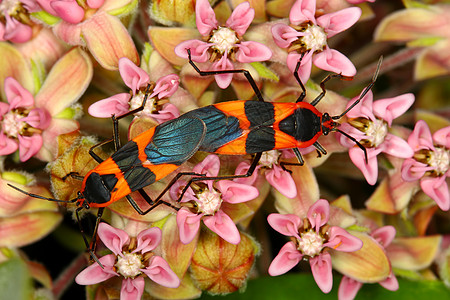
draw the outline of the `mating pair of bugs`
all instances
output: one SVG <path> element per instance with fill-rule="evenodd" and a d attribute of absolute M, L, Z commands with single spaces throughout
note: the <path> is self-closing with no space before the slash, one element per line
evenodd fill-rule
<path fill-rule="evenodd" d="M 250 73 L 246 70 L 201 71 L 192 60 L 190 50 L 187 49 L 190 64 L 202 76 L 231 73 L 241 73 L 246 77 L 256 95 L 257 100 L 241 100 L 224 102 L 196 109 L 186 113 L 175 119 L 163 123 L 144 132 L 120 147 L 118 128 L 118 120 L 143 110 L 149 93 L 148 86 L 142 105 L 138 108 L 118 117 L 112 116 L 114 131 L 113 139 L 96 145 L 89 150 L 90 155 L 100 164 L 82 178 L 82 187 L 76 198 L 69 200 L 60 200 L 29 193 L 11 185 L 15 189 L 29 196 L 50 201 L 77 203 L 76 216 L 80 225 L 79 211 L 83 209 L 98 208 L 97 220 L 93 236 L 93 241 L 90 246 L 83 232 L 83 239 L 93 258 L 98 262 L 94 253 L 97 229 L 105 207 L 124 197 L 140 215 L 144 215 L 162 203 L 177 209 L 172 205 L 162 200 L 162 196 L 168 191 L 173 184 L 183 176 L 192 176 L 180 194 L 179 202 L 191 183 L 196 181 L 230 179 L 248 177 L 252 175 L 264 151 L 273 150 L 292 149 L 297 157 L 299 165 L 303 165 L 304 161 L 299 149 L 314 145 L 319 156 L 328 154 L 316 139 L 333 131 L 338 131 L 354 142 L 365 154 L 367 163 L 367 153 L 365 148 L 355 139 L 337 128 L 340 124 L 334 121 L 342 117 L 355 106 L 374 85 L 381 63 L 381 58 L 372 80 L 353 104 L 339 115 L 335 116 L 319 112 L 315 107 L 326 94 L 325 83 L 333 77 L 345 77 L 339 74 L 331 74 L 324 78 L 320 84 L 322 91 L 311 103 L 304 102 L 306 90 L 298 75 L 301 59 L 297 64 L 294 75 L 302 91 L 296 102 L 282 103 L 265 102 L 261 93 Z M 168 175 L 193 156 L 198 150 L 212 153 L 234 155 L 255 154 L 250 167 L 246 174 L 210 177 L 192 172 L 184 172 L 178 173 L 156 199 L 152 200 L 143 188 Z M 111 141 L 115 144 L 116 152 L 105 161 L 92 151 L 97 147 Z M 129 194 L 137 190 L 150 206 L 147 210 L 142 210 Z M 71 173 L 67 176 L 80 177 Z"/>

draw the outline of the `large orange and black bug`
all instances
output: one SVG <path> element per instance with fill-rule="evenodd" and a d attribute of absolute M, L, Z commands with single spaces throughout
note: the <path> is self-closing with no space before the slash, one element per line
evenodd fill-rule
<path fill-rule="evenodd" d="M 322 135 L 326 135 L 332 131 L 339 131 L 357 144 L 365 153 L 367 158 L 366 149 L 352 137 L 338 129 L 339 123 L 335 122 L 352 109 L 373 86 L 378 72 L 380 63 L 372 80 L 355 103 L 341 114 L 337 116 L 331 116 L 327 113 L 322 114 L 314 107 L 326 95 L 325 83 L 333 77 L 344 77 L 337 74 L 327 76 L 321 83 L 322 93 L 310 103 L 303 102 L 306 95 L 306 90 L 298 75 L 299 61 L 294 75 L 303 91 L 295 103 L 277 103 L 265 102 L 259 89 L 249 72 L 245 70 L 211 71 L 211 72 L 200 71 L 190 58 L 190 51 L 188 50 L 189 62 L 201 76 L 207 76 L 228 73 L 241 73 L 246 77 L 253 89 L 258 100 L 243 100 L 224 102 L 190 111 L 173 120 L 168 121 L 146 131 L 121 147 L 119 146 L 118 120 L 142 110 L 147 100 L 148 88 L 141 107 L 116 118 L 113 115 L 114 138 L 92 147 L 89 152 L 99 165 L 82 178 L 82 187 L 76 198 L 67 201 L 44 197 L 39 195 L 28 193 L 16 187 L 10 186 L 32 197 L 59 202 L 73 202 L 77 204 L 76 215 L 79 221 L 78 213 L 82 209 L 99 208 L 94 233 L 93 244 L 89 245 L 83 233 L 86 245 L 94 258 L 95 239 L 98 225 L 105 207 L 124 197 L 139 214 L 145 214 L 161 203 L 174 207 L 160 199 L 181 176 L 188 175 L 192 177 L 181 193 L 179 201 L 187 189 L 194 181 L 227 179 L 252 176 L 263 151 L 278 149 L 292 149 L 297 157 L 300 165 L 305 164 L 299 149 L 313 145 L 320 156 L 327 153 L 317 140 Z M 190 172 L 178 173 L 154 201 L 142 189 L 168 175 L 193 156 L 198 151 L 233 155 L 256 154 L 251 165 L 246 174 L 210 177 Z M 94 153 L 93 149 L 113 140 L 117 152 L 104 161 Z M 143 211 L 129 195 L 132 191 L 138 191 L 151 207 Z M 67 175 L 77 177 L 77 173 Z"/>

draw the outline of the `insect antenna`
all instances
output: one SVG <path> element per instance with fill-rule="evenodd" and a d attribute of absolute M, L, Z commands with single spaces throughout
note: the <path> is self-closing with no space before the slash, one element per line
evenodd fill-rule
<path fill-rule="evenodd" d="M 334 120 L 337 120 L 341 118 L 358 104 L 361 100 L 373 87 L 378 76 L 381 65 L 383 59 L 382 55 L 377 64 L 376 70 L 370 82 L 364 89 L 357 100 L 342 113 L 340 115 L 330 117 Z"/>
<path fill-rule="evenodd" d="M 80 199 L 79 198 L 79 197 L 73 199 L 67 200 L 61 200 L 53 198 L 45 197 L 40 195 L 27 192 L 15 186 L 8 183 L 7 185 L 16 190 L 31 197 L 41 199 L 55 202 L 66 203 L 73 203 Z"/>
<path fill-rule="evenodd" d="M 341 118 L 358 104 L 361 100 L 373 87 L 378 76 L 380 70 L 383 57 L 381 56 L 377 64 L 376 70 L 370 82 L 364 89 L 356 101 L 351 105 L 343 112 L 340 115 L 331 117 L 332 120 L 337 120 Z M 352 141 L 364 152 L 366 165 L 367 163 L 368 165 L 368 157 L 366 148 L 358 141 L 353 137 L 343 131 L 336 128 L 332 129 L 342 134 Z"/>

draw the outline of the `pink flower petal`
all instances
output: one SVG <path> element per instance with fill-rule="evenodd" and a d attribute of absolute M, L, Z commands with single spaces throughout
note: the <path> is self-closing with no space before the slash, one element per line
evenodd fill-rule
<path fill-rule="evenodd" d="M 9 110 L 20 107 L 29 107 L 34 105 L 34 97 L 27 89 L 23 88 L 21 84 L 15 79 L 11 77 L 6 77 L 4 84 L 4 88 L 6 97 L 10 105 Z"/>
<path fill-rule="evenodd" d="M 145 284 L 144 278 L 142 277 L 137 277 L 133 279 L 129 278 L 125 278 L 122 282 L 120 297 L 121 300 L 136 300 L 141 299 L 142 295 L 143 295 Z"/>
<path fill-rule="evenodd" d="M 448 149 L 450 149 L 450 126 L 448 126 L 443 128 L 442 128 L 437 131 L 433 134 L 433 138 L 434 140 L 437 144 L 445 146 Z"/>
<path fill-rule="evenodd" d="M 213 9 L 212 9 L 208 0 L 196 0 L 196 23 L 198 30 L 201 35 L 206 36 L 214 29 L 218 28 L 218 22 L 215 17 L 215 13 Z"/>
<path fill-rule="evenodd" d="M 397 291 L 399 287 L 399 284 L 397 279 L 391 270 L 390 276 L 389 274 L 388 278 L 383 281 L 379 282 L 380 285 L 386 289 L 392 291 Z"/>
<path fill-rule="evenodd" d="M 163 104 L 163 108 L 156 113 L 154 114 L 150 114 L 151 117 L 155 119 L 158 123 L 162 123 L 166 121 L 174 119 L 180 116 L 180 112 L 176 106 L 170 103 Z"/>
<path fill-rule="evenodd" d="M 274 41 L 278 47 L 283 48 L 288 48 L 292 42 L 293 42 L 298 39 L 298 37 L 302 35 L 296 30 L 290 26 L 287 25 L 282 23 L 278 23 L 274 25 L 273 25 L 271 29 L 272 34 Z"/>
<path fill-rule="evenodd" d="M 269 225 L 275 230 L 284 235 L 291 237 L 295 237 L 300 239 L 298 232 L 303 223 L 301 219 L 297 215 L 291 214 L 283 214 L 271 213 L 267 218 Z"/>
<path fill-rule="evenodd" d="M 147 85 L 150 79 L 146 71 L 135 65 L 128 57 L 123 57 L 119 59 L 118 65 L 120 74 L 124 82 L 133 92 L 133 95 L 137 91 L 142 87 Z"/>
<path fill-rule="evenodd" d="M 150 261 L 149 266 L 142 270 L 151 280 L 163 286 L 170 288 L 177 288 L 180 284 L 180 280 L 177 276 L 172 270 L 166 260 L 159 256 L 153 256 Z"/>
<path fill-rule="evenodd" d="M 307 217 L 312 227 L 316 229 L 316 232 L 318 232 L 320 228 L 328 222 L 329 218 L 330 207 L 328 201 L 323 199 L 321 199 L 317 201 L 308 209 Z"/>
<path fill-rule="evenodd" d="M 233 181 L 238 183 L 250 185 L 253 185 L 258 177 L 258 169 L 262 166 L 257 166 L 255 170 L 251 176 L 249 177 L 239 178 L 233 179 Z M 238 175 L 246 174 L 250 166 L 246 161 L 242 162 L 236 167 L 235 174 Z"/>
<path fill-rule="evenodd" d="M 4 102 L 0 102 L 0 116 L 2 116 L 7 113 L 10 109 L 10 105 L 9 104 Z"/>
<path fill-rule="evenodd" d="M 346 8 L 335 12 L 323 15 L 317 18 L 317 24 L 324 29 L 327 34 L 327 37 L 330 38 L 335 35 L 347 29 L 353 25 L 358 21 L 360 17 L 362 12 L 359 7 L 352 7 Z"/>
<path fill-rule="evenodd" d="M 98 263 L 94 263 L 85 269 L 76 276 L 75 281 L 80 285 L 91 285 L 99 283 L 104 281 L 110 278 L 115 276 L 119 276 L 114 270 L 114 266 L 116 258 L 115 254 L 109 254 L 98 259 L 104 267 L 103 269 Z"/>
<path fill-rule="evenodd" d="M 26 161 L 39 152 L 43 144 L 43 140 L 41 135 L 39 134 L 35 134 L 31 136 L 23 136 L 19 135 L 18 137 L 19 147 L 19 156 L 21 161 L 24 162 Z"/>
<path fill-rule="evenodd" d="M 278 191 L 282 194 L 291 199 L 297 197 L 297 190 L 296 185 L 290 173 L 284 170 L 278 165 L 274 165 L 273 168 L 265 173 L 266 178 L 269 183 Z"/>
<path fill-rule="evenodd" d="M 4 28 L 4 34 L 0 35 L 3 40 L 8 40 L 14 43 L 24 43 L 30 40 L 33 36 L 33 32 L 31 27 L 20 22 L 16 19 L 7 14 L 5 15 L 6 21 L 6 25 Z M 2 26 L 3 28 L 3 23 Z"/>
<path fill-rule="evenodd" d="M 233 65 L 230 60 L 225 57 L 227 56 L 223 56 L 219 61 L 213 63 L 212 68 L 213 71 L 218 70 L 231 70 L 233 69 Z M 232 80 L 233 76 L 233 74 L 222 74 L 214 75 L 216 81 L 218 86 L 223 89 L 227 88 L 230 84 Z"/>
<path fill-rule="evenodd" d="M 288 242 L 281 248 L 278 254 L 274 259 L 270 265 L 268 271 L 269 275 L 273 276 L 277 276 L 285 273 L 292 269 L 292 268 L 298 264 L 302 257 L 302 255 L 296 248 L 295 244 L 292 242 Z"/>
<path fill-rule="evenodd" d="M 77 1 L 73 0 L 54 0 L 50 2 L 50 5 L 57 14 L 62 19 L 67 22 L 73 24 L 77 24 L 81 22 L 84 18 L 85 13 L 83 8 L 78 5 Z"/>
<path fill-rule="evenodd" d="M 332 248 L 338 251 L 347 252 L 353 252 L 358 250 L 362 248 L 363 242 L 358 238 L 352 235 L 342 228 L 337 226 L 333 226 L 328 230 L 329 236 L 329 241 L 322 246 Z"/>
<path fill-rule="evenodd" d="M 137 246 L 133 253 L 138 252 L 145 253 L 151 251 L 157 247 L 161 241 L 161 235 L 162 237 L 161 229 L 157 227 L 151 227 L 151 228 L 141 231 L 137 236 Z"/>
<path fill-rule="evenodd" d="M 331 291 L 333 282 L 331 257 L 329 253 L 325 252 L 318 255 L 310 259 L 310 263 L 313 276 L 316 282 L 319 287 L 324 293 L 328 293 Z"/>
<path fill-rule="evenodd" d="M 180 241 L 184 244 L 188 244 L 194 239 L 198 232 L 200 225 L 200 221 L 203 215 L 204 214 L 195 214 L 189 211 L 189 209 L 182 207 L 177 213 L 177 225 L 179 230 L 180 236 Z"/>
<path fill-rule="evenodd" d="M 427 177 L 422 179 L 420 183 L 422 189 L 429 197 L 433 199 L 440 208 L 444 211 L 450 210 L 450 200 L 449 189 L 447 184 L 445 180 L 445 176 L 440 177 Z"/>
<path fill-rule="evenodd" d="M 405 159 L 402 165 L 401 171 L 402 177 L 402 179 L 409 182 L 418 180 L 424 176 L 428 168 L 427 165 L 416 161 L 415 159 Z"/>
<path fill-rule="evenodd" d="M 272 55 L 271 50 L 266 46 L 260 43 L 255 42 L 251 41 L 244 41 L 239 44 L 235 45 L 239 47 L 239 51 L 237 51 L 236 56 L 237 61 L 244 63 L 249 63 L 259 61 L 265 61 L 270 59 Z"/>
<path fill-rule="evenodd" d="M 226 24 L 227 27 L 233 29 L 238 35 L 243 36 L 247 30 L 249 26 L 253 20 L 255 15 L 255 9 L 251 8 L 249 2 L 243 2 L 236 7 L 227 21 Z"/>
<path fill-rule="evenodd" d="M 382 144 L 379 145 L 379 148 L 384 152 L 390 155 L 401 158 L 411 158 L 414 154 L 413 150 L 408 143 L 401 138 L 389 133 L 388 133 L 385 138 L 385 139 Z"/>
<path fill-rule="evenodd" d="M 354 118 L 363 117 L 373 121 L 376 119 L 373 113 L 373 95 L 372 91 L 369 91 L 361 100 L 359 104 L 358 104 L 345 115 L 349 118 Z M 346 108 L 350 107 L 359 97 L 359 96 L 354 98 L 348 103 Z"/>
<path fill-rule="evenodd" d="M 101 240 L 107 248 L 111 250 L 115 255 L 121 255 L 123 246 L 129 241 L 129 237 L 127 233 L 120 229 L 115 228 L 106 223 L 101 222 L 98 227 L 98 235 Z"/>
<path fill-rule="evenodd" d="M 27 123 L 33 127 L 39 129 L 44 130 L 49 127 L 52 118 L 50 114 L 47 110 L 39 108 L 34 108 L 29 112 L 28 116 L 21 119 L 20 121 L 26 122 Z"/>
<path fill-rule="evenodd" d="M 396 234 L 396 228 L 390 225 L 388 225 L 379 228 L 373 231 L 370 235 L 378 242 L 385 247 L 389 246 L 389 245 L 393 240 L 394 239 Z"/>
<path fill-rule="evenodd" d="M 316 0 L 297 0 L 292 7 L 290 11 L 289 18 L 291 23 L 295 25 L 298 25 L 306 21 L 312 21 L 314 24 L 315 22 L 316 4 Z"/>
<path fill-rule="evenodd" d="M 413 94 L 409 93 L 392 98 L 383 99 L 373 102 L 373 111 L 376 116 L 386 121 L 391 127 L 392 123 L 392 120 L 404 114 L 411 106 L 414 102 L 415 98 Z"/>
<path fill-rule="evenodd" d="M 434 150 L 433 141 L 429 128 L 426 122 L 422 120 L 418 120 L 416 124 L 413 131 L 409 137 L 408 140 L 408 144 L 410 145 L 414 152 L 415 152 L 422 149 L 429 149 Z"/>
<path fill-rule="evenodd" d="M 88 109 L 89 114 L 95 117 L 102 118 L 109 118 L 113 115 L 120 116 L 129 111 L 129 101 L 131 97 L 129 93 L 121 93 L 102 100 L 100 100 L 91 105 Z"/>
<path fill-rule="evenodd" d="M 301 82 L 305 84 L 308 80 L 310 76 L 312 67 L 312 53 L 310 52 L 304 56 L 301 62 L 301 63 L 300 67 L 298 71 Z M 292 52 L 288 54 L 287 59 L 287 65 L 289 69 L 291 72 L 295 72 L 296 66 L 298 62 L 302 55 L 294 52 Z"/>
<path fill-rule="evenodd" d="M 356 69 L 352 62 L 344 55 L 338 51 L 333 49 L 326 49 L 326 50 L 317 54 L 313 56 L 313 63 L 318 67 L 324 70 L 332 72 L 346 76 L 354 76 L 356 73 Z"/>
<path fill-rule="evenodd" d="M 221 180 L 216 183 L 216 185 L 222 194 L 222 198 L 225 202 L 234 204 L 246 202 L 254 199 L 258 197 L 259 193 L 258 189 L 250 185 L 238 183 L 230 180 Z"/>
<path fill-rule="evenodd" d="M 174 74 L 169 74 L 157 80 L 156 83 L 154 90 L 151 96 L 149 97 L 153 97 L 157 95 L 159 99 L 160 99 L 172 96 L 176 91 L 178 89 L 179 83 L 179 79 L 178 75 Z"/>
<path fill-rule="evenodd" d="M 217 155 L 211 154 L 206 157 L 202 162 L 198 164 L 193 168 L 193 172 L 201 174 L 205 174 L 208 176 L 213 177 L 218 175 L 220 168 L 220 160 L 218 156 Z"/>
<path fill-rule="evenodd" d="M 177 45 L 174 49 L 176 55 L 180 57 L 185 58 L 187 59 L 188 57 L 187 49 L 190 49 L 191 53 L 191 57 L 193 61 L 198 62 L 205 62 L 209 59 L 209 55 L 207 51 L 211 45 L 211 44 L 198 40 L 189 40 L 181 43 Z"/>
<path fill-rule="evenodd" d="M 15 152 L 18 148 L 19 147 L 16 141 L 16 140 L 8 138 L 2 131 L 0 134 L 0 155 L 8 155 Z"/>
<path fill-rule="evenodd" d="M 240 234 L 236 226 L 230 217 L 222 211 L 218 210 L 213 216 L 205 216 L 203 219 L 204 224 L 212 231 L 214 232 L 223 239 L 228 242 L 235 245 L 239 244 L 240 240 Z"/>
<path fill-rule="evenodd" d="M 51 3 L 53 1 L 49 0 L 36 0 L 37 3 L 47 12 L 55 16 L 57 16 L 57 15 L 56 11 L 52 8 Z"/>
<path fill-rule="evenodd" d="M 378 170 L 377 155 L 381 152 L 375 150 L 372 148 L 366 148 L 368 157 L 368 164 L 366 164 L 365 157 L 364 153 L 357 147 L 349 148 L 349 154 L 350 158 L 356 167 L 360 169 L 367 181 L 370 185 L 374 185 L 376 183 L 378 175 Z"/>
<path fill-rule="evenodd" d="M 339 286 L 338 295 L 338 299 L 341 300 L 353 300 L 363 284 L 344 275 Z"/>
<path fill-rule="evenodd" d="M 94 8 L 95 9 L 99 8 L 104 4 L 105 0 L 87 0 L 87 3 L 90 8 Z"/>

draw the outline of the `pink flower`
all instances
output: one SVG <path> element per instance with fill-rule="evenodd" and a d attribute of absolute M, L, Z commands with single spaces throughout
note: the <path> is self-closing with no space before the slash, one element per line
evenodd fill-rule
<path fill-rule="evenodd" d="M 40 159 L 50 161 L 56 155 L 57 147 L 57 136 L 78 129 L 78 123 L 72 119 L 74 117 L 66 118 L 62 112 L 70 107 L 82 94 L 87 87 L 92 76 L 92 66 L 88 57 L 81 50 L 73 49 L 56 62 L 38 91 L 34 91 L 33 82 L 33 73 L 22 64 L 21 55 L 14 48 L 3 45 L 0 49 L 0 54 L 15 54 L 11 57 L 12 63 L 17 69 L 0 70 L 0 77 L 4 78 L 4 85 L 6 102 L 0 102 L 0 155 L 7 155 L 19 150 L 19 156 L 22 163 L 34 156 Z M 10 76 L 12 75 L 21 80 L 21 82 Z"/>
<path fill-rule="evenodd" d="M 130 0 L 91 0 L 80 2 L 73 0 L 36 0 L 44 11 L 39 14 L 40 20 L 50 26 L 55 34 L 62 40 L 70 45 L 86 47 L 103 68 L 110 70 L 117 70 L 119 57 L 127 57 L 135 63 L 139 63 L 139 57 L 132 39 L 127 29 L 121 22 L 120 17 L 126 14 L 133 10 L 137 3 Z"/>
<path fill-rule="evenodd" d="M 339 287 L 338 296 L 338 300 L 349 300 L 354 299 L 358 291 L 362 287 L 363 283 L 346 276 L 343 276 Z M 379 244 L 385 248 L 391 243 L 395 236 L 396 232 L 395 228 L 392 226 L 385 226 L 375 230 L 370 234 Z M 398 282 L 396 277 L 391 270 L 391 271 L 387 279 L 384 280 L 378 283 L 385 288 L 391 291 L 396 291 L 399 287 Z"/>
<path fill-rule="evenodd" d="M 32 0 L 24 0 L 20 1 L 12 0 L 2 0 L 0 3 L 0 14 L 3 18 L 0 18 L 0 41 L 9 41 L 13 43 L 23 43 L 29 41 L 33 35 L 33 30 L 30 25 L 34 23 L 30 19 L 29 14 L 40 10 L 40 7 Z"/>
<path fill-rule="evenodd" d="M 268 219 L 270 226 L 283 235 L 289 236 L 292 240 L 284 245 L 269 267 L 268 273 L 272 276 L 277 276 L 287 272 L 300 262 L 301 259 L 309 259 L 314 278 L 319 287 L 324 293 L 328 293 L 331 289 L 333 280 L 332 275 L 332 269 L 331 256 L 327 248 L 345 252 L 353 252 L 359 250 L 363 245 L 361 240 L 351 235 L 341 227 L 335 226 L 330 227 L 327 223 L 329 219 L 330 208 L 328 201 L 321 199 L 314 203 L 308 210 L 307 217 L 303 221 L 299 216 L 292 214 L 269 214 Z"/>
<path fill-rule="evenodd" d="M 272 55 L 271 50 L 263 44 L 251 41 L 244 41 L 242 37 L 246 32 L 254 17 L 255 13 L 248 2 L 244 2 L 236 7 L 224 26 L 220 26 L 210 5 L 208 0 L 196 0 L 196 22 L 199 33 L 203 36 L 204 41 L 198 40 L 189 40 L 181 43 L 175 47 L 175 52 L 179 57 L 188 58 L 187 49 L 191 49 L 192 60 L 196 62 L 206 62 L 209 60 L 212 64 L 210 68 L 211 71 L 220 70 L 230 70 L 235 69 L 232 62 L 248 63 L 268 60 Z M 220 88 L 227 88 L 231 82 L 233 74 L 217 74 L 214 78 Z"/>
<path fill-rule="evenodd" d="M 240 183 L 253 184 L 256 179 L 258 171 L 264 172 L 266 178 L 269 183 L 278 191 L 282 194 L 289 198 L 294 198 L 297 194 L 297 190 L 296 185 L 290 173 L 282 168 L 280 164 L 279 159 L 282 155 L 282 153 L 287 153 L 287 151 L 270 150 L 272 151 L 267 151 L 262 154 L 259 164 L 256 168 L 252 176 L 248 178 L 235 179 Z M 245 174 L 248 170 L 250 166 L 247 162 L 243 162 L 236 168 L 236 174 Z"/>
<path fill-rule="evenodd" d="M 361 14 L 361 9 L 357 7 L 351 7 L 336 12 L 323 15 L 317 18 L 315 17 L 316 9 L 316 0 L 297 0 L 290 10 L 289 21 L 290 19 L 290 26 L 282 23 L 275 24 L 272 28 L 272 33 L 275 43 L 282 48 L 286 48 L 289 53 L 287 59 L 287 66 L 293 73 L 299 60 L 304 54 L 299 71 L 299 75 L 302 82 L 306 82 L 309 78 L 311 72 L 312 62 L 321 69 L 348 76 L 352 76 L 356 74 L 356 69 L 350 60 L 341 53 L 328 47 L 327 40 L 333 36 L 347 29 L 357 22 Z"/>
<path fill-rule="evenodd" d="M 373 95 L 370 90 L 361 100 L 362 101 L 346 114 L 349 119 L 348 123 L 341 124 L 341 130 L 353 137 L 366 147 L 368 159 L 368 163 L 366 164 L 364 153 L 351 141 L 342 135 L 338 135 L 341 144 L 349 148 L 349 155 L 354 164 L 361 170 L 366 179 L 369 184 L 373 185 L 377 182 L 378 172 L 377 155 L 383 152 L 396 157 L 403 158 L 408 158 L 413 156 L 413 151 L 406 141 L 390 133 L 389 128 L 392 124 L 393 119 L 399 117 L 410 108 L 414 101 L 414 94 L 405 94 L 395 97 L 373 101 Z M 357 97 L 348 102 L 347 108 L 357 100 Z"/>
<path fill-rule="evenodd" d="M 236 226 L 233 221 L 221 208 L 223 202 L 234 204 L 246 202 L 256 198 L 259 194 L 258 190 L 254 187 L 246 184 L 239 183 L 234 180 L 221 180 L 215 183 L 215 188 L 212 180 L 204 182 L 200 182 L 196 194 L 191 187 L 187 190 L 181 202 L 182 207 L 177 214 L 177 223 L 180 234 L 180 239 L 183 244 L 189 244 L 195 237 L 199 229 L 201 220 L 210 229 L 226 241 L 232 244 L 239 244 L 240 240 L 240 235 Z M 205 174 L 210 177 L 217 177 L 220 167 L 220 162 L 218 156 L 214 155 L 209 155 L 199 164 L 194 167 L 193 172 Z M 178 181 L 171 190 L 172 199 L 177 199 L 179 189 L 183 182 Z"/>
<path fill-rule="evenodd" d="M 414 151 L 414 156 L 405 160 L 402 166 L 402 178 L 406 181 L 413 181 L 420 180 L 420 185 L 425 194 L 434 200 L 441 209 L 446 211 L 450 209 L 450 202 L 449 189 L 446 180 L 450 175 L 450 125 L 437 131 L 432 135 L 425 121 L 419 120 L 416 124 L 414 129 L 408 139 L 408 143 Z"/>
<path fill-rule="evenodd" d="M 180 114 L 176 106 L 170 103 L 166 103 L 168 97 L 172 96 L 176 91 L 179 85 L 179 77 L 175 74 L 169 74 L 157 80 L 156 83 L 150 82 L 150 78 L 146 71 L 137 66 L 127 58 L 124 57 L 119 60 L 119 71 L 124 82 L 130 89 L 130 93 L 121 93 L 105 99 L 98 101 L 90 106 L 88 110 L 93 117 L 108 118 L 114 115 L 119 116 L 124 114 L 131 110 L 135 109 L 141 106 L 146 93 L 149 93 L 146 104 L 143 111 L 136 114 L 139 116 L 148 116 L 154 118 L 160 123 L 178 117 Z M 147 91 L 147 85 L 150 85 L 150 90 Z"/>
<path fill-rule="evenodd" d="M 156 255 L 152 252 L 161 242 L 161 230 L 157 227 L 153 227 L 140 232 L 136 237 L 129 237 L 125 231 L 115 228 L 105 223 L 100 223 L 98 229 L 98 235 L 102 242 L 114 253 L 101 257 L 99 260 L 103 266 L 103 269 L 97 262 L 91 265 L 78 274 L 74 281 L 81 285 L 92 285 L 106 280 L 115 276 L 123 276 L 121 295 L 121 299 L 141 299 L 144 289 L 144 279 L 145 275 L 155 282 L 165 287 L 176 288 L 180 285 L 180 280 L 172 270 L 167 262 L 161 257 Z"/>

